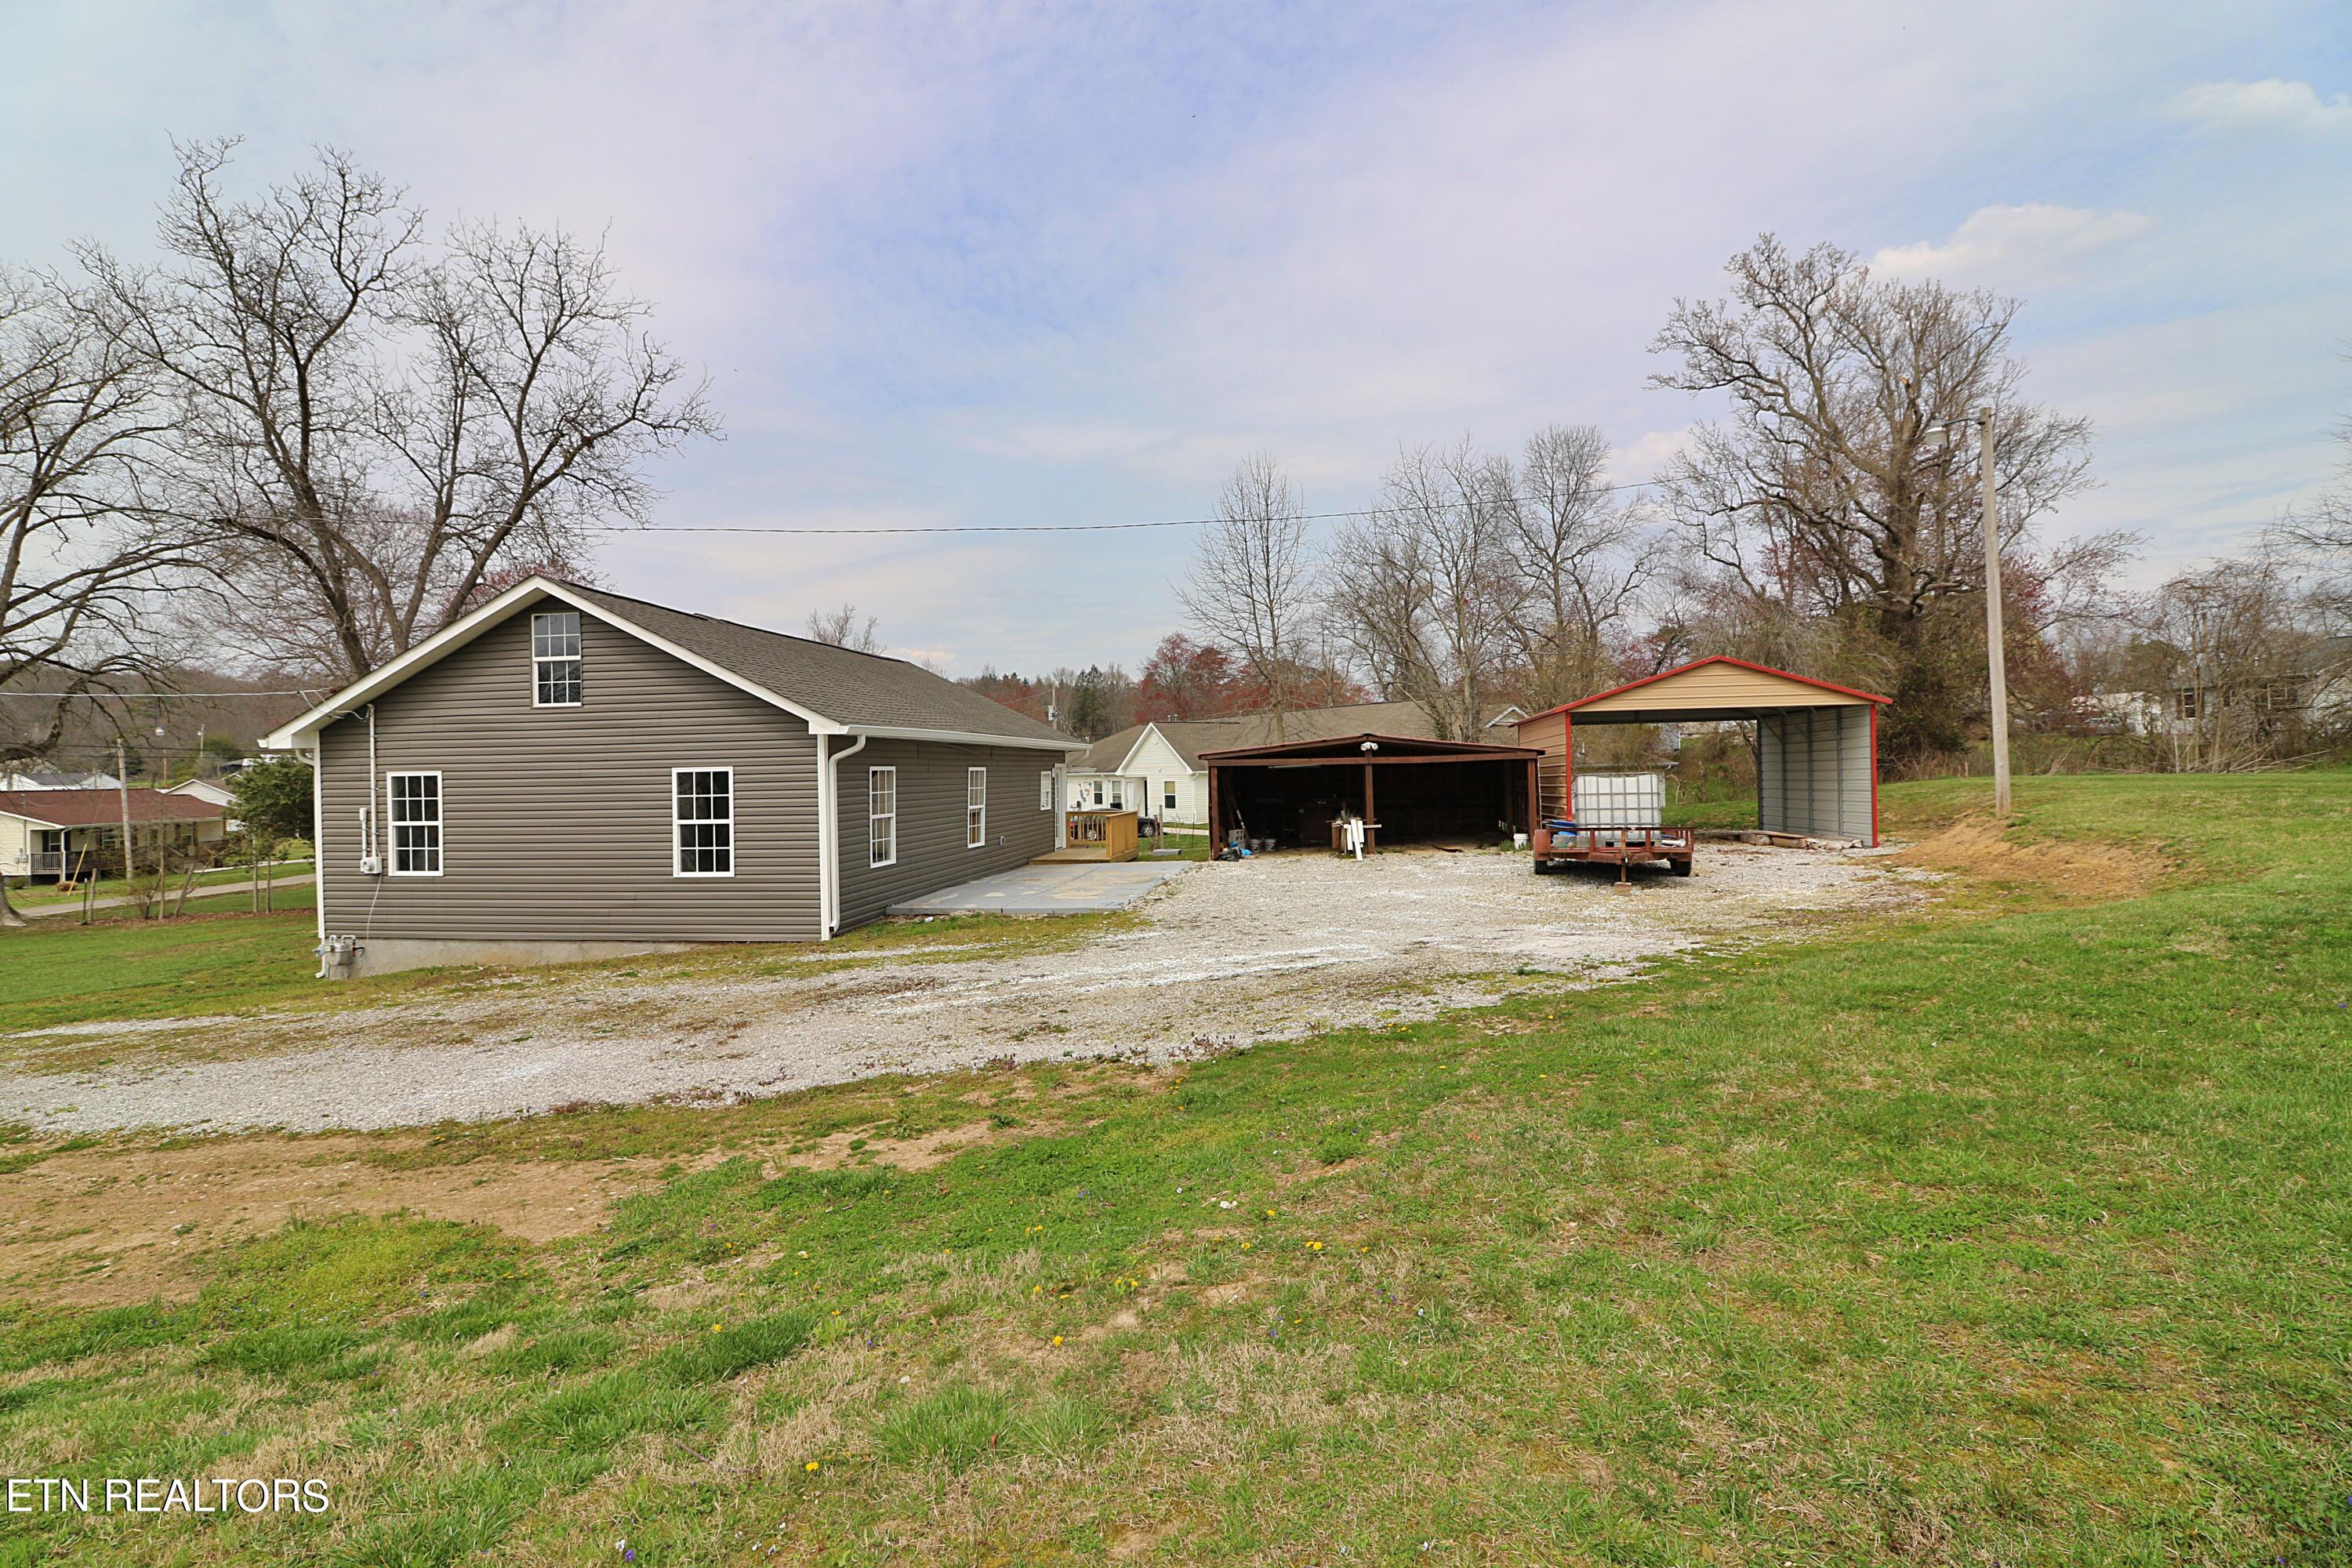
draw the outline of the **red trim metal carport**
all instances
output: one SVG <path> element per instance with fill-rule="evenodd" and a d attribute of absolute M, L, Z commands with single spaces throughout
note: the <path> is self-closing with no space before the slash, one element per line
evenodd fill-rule
<path fill-rule="evenodd" d="M 1564 816 L 1573 800 L 1573 735 L 1576 723 L 1651 723 L 1752 721 L 1759 726 L 1759 826 L 1769 831 L 1878 840 L 1877 710 L 1889 698 L 1726 656 L 1713 656 L 1566 703 L 1521 721 L 1518 737 L 1544 752 L 1543 800 Z"/>

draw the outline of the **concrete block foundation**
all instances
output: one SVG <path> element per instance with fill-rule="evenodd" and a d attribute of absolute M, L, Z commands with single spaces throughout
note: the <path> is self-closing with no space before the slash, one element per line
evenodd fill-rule
<path fill-rule="evenodd" d="M 530 966 L 688 951 L 698 947 L 738 944 L 598 941 L 515 941 L 442 939 L 359 939 L 350 965 L 329 969 L 329 978 L 349 978 L 425 967 L 463 965 Z"/>

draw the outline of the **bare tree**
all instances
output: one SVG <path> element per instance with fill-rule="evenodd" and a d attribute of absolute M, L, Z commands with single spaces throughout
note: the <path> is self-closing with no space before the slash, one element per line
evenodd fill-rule
<path fill-rule="evenodd" d="M 1603 687 L 1615 672 L 1615 643 L 1622 639 L 1643 585 L 1655 561 L 1643 544 L 1636 509 L 1618 504 L 1606 479 L 1611 447 L 1593 426 L 1553 426 L 1538 431 L 1528 440 L 1521 467 L 1506 477 L 1507 522 L 1501 548 L 1520 589 L 1511 599 L 1507 620 L 1525 671 L 1523 698 L 1542 709 Z"/>
<path fill-rule="evenodd" d="M 835 612 L 812 611 L 806 619 L 807 636 L 815 641 L 866 653 L 880 653 L 885 646 L 878 635 L 877 617 L 867 616 L 860 626 L 856 606 L 845 603 Z"/>
<path fill-rule="evenodd" d="M 1981 291 L 1957 292 L 1939 284 L 1875 281 L 1855 256 L 1825 245 L 1794 256 L 1769 235 L 1728 262 L 1728 300 L 1677 302 L 1653 348 L 1681 362 L 1655 384 L 1729 398 L 1729 418 L 1703 426 L 1660 479 L 1667 505 L 1697 554 L 1754 599 L 1783 605 L 1792 616 L 1854 617 L 1880 643 L 1901 699 L 1890 714 L 1889 749 L 1900 754 L 1954 748 L 1972 697 L 1964 622 L 1944 613 L 1950 603 L 1982 592 L 1984 566 L 1977 483 L 1976 426 L 1957 424 L 1984 406 L 1994 408 L 2004 563 L 2031 552 L 2035 521 L 2088 483 L 2089 422 L 2027 403 L 2009 338 L 2019 303 Z M 2127 540 L 2107 535 L 2072 547 L 2073 558 L 2041 564 L 2040 577 L 2078 576 L 2116 558 Z M 1937 449 L 1924 433 L 1948 421 L 1963 437 Z"/>
<path fill-rule="evenodd" d="M 0 272 L 0 690 L 18 699 L 0 719 L 0 763 L 46 756 L 64 739 L 73 700 L 151 679 L 155 642 L 141 633 L 152 616 L 154 593 L 186 559 L 183 539 L 148 507 L 162 410 L 135 353 L 79 308 L 67 287 L 54 279 Z M 0 883 L 0 925 L 19 923 Z"/>
<path fill-rule="evenodd" d="M 2310 737 L 2312 698 L 2322 679 L 2325 637 L 2315 628 L 2311 599 L 2297 590 L 2286 563 L 2263 553 L 2176 576 L 2148 596 L 2135 617 L 2144 638 L 2137 646 L 2137 687 L 2148 696 L 2151 711 L 2145 716 L 2158 741 L 2161 763 L 2180 771 L 2240 772 L 2272 766 L 2295 753 Z"/>
<path fill-rule="evenodd" d="M 2275 551 L 2313 569 L 2311 601 L 2330 632 L 2341 637 L 2352 634 L 2352 417 L 2337 426 L 2343 458 L 2336 480 L 2314 499 L 2292 510 L 2272 531 L 2271 544 Z"/>
<path fill-rule="evenodd" d="M 1175 587 L 1177 596 L 1202 634 L 1242 660 L 1251 679 L 1265 692 L 1277 742 L 1284 737 L 1285 716 L 1295 708 L 1295 673 L 1307 654 L 1315 586 L 1300 489 L 1270 454 L 1260 453 L 1241 460 L 1218 498 L 1217 521 L 1202 531 L 1192 577 Z"/>
<path fill-rule="evenodd" d="M 623 292 L 603 248 L 562 232 L 464 224 L 436 241 L 400 190 L 330 149 L 312 171 L 246 201 L 222 184 L 234 142 L 184 146 L 176 190 L 161 213 L 162 266 L 135 268 L 96 246 L 82 248 L 110 330 L 133 345 L 178 401 L 173 433 L 186 515 L 215 526 L 226 542 L 211 562 L 219 589 L 205 611 L 226 642 L 268 663 L 320 662 L 347 677 L 398 654 L 451 617 L 487 580 L 520 561 L 560 564 L 583 556 L 597 526 L 647 521 L 654 494 L 641 476 L 646 461 L 691 437 L 719 433 L 703 388 L 646 331 L 650 307 Z"/>
<path fill-rule="evenodd" d="M 1420 702 L 1442 738 L 1475 739 L 1504 682 L 1515 620 L 1521 614 L 1526 586 L 1512 570 L 1517 509 L 1508 461 L 1480 454 L 1466 437 L 1454 447 L 1406 448 L 1384 477 L 1381 510 L 1342 531 L 1333 549 L 1325 605 L 1336 636 L 1370 673 L 1384 695 Z"/>

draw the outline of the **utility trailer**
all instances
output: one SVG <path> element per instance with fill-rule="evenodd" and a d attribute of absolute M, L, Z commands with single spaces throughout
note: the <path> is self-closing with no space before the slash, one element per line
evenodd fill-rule
<path fill-rule="evenodd" d="M 1620 885 L 1628 883 L 1631 865 L 1664 862 L 1676 876 L 1692 876 L 1695 836 L 1691 828 L 1663 826 L 1664 779 L 1656 773 L 1608 774 L 1582 773 L 1571 780 L 1571 817 L 1539 820 L 1532 837 L 1534 869 L 1539 875 L 1568 864 L 1615 864 Z"/>

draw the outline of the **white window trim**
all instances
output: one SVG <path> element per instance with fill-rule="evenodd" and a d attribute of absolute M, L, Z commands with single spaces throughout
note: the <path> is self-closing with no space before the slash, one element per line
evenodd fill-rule
<path fill-rule="evenodd" d="M 965 812 L 968 850 L 984 847 L 987 842 L 987 769 L 983 766 L 967 768 L 967 795 Z M 976 781 L 979 787 L 977 804 L 973 797 L 973 785 Z"/>
<path fill-rule="evenodd" d="M 732 766 L 689 766 L 671 769 L 669 795 L 672 820 L 668 848 L 675 879 L 711 879 L 733 878 L 738 858 L 736 834 L 736 794 Z M 682 776 L 700 773 L 726 774 L 729 812 L 724 821 L 728 828 L 728 869 L 721 871 L 683 870 L 683 851 L 678 830 L 689 822 L 678 816 L 678 782 Z M 720 819 L 691 819 L 704 824 Z"/>
<path fill-rule="evenodd" d="M 1054 807 L 1054 773 L 1051 769 L 1040 773 L 1040 812 L 1050 812 Z"/>
<path fill-rule="evenodd" d="M 383 774 L 386 834 L 383 843 L 383 868 L 390 876 L 408 878 L 440 878 L 444 873 L 447 857 L 446 818 L 446 799 L 441 773 L 438 770 L 403 770 Z M 436 816 L 430 825 L 435 830 L 436 867 L 431 870 L 400 869 L 399 835 L 402 827 L 424 825 L 397 821 L 395 811 L 394 779 L 429 777 L 435 781 Z"/>
<path fill-rule="evenodd" d="M 569 702 L 548 702 L 541 700 L 541 682 L 540 677 L 541 666 L 552 663 L 574 663 L 581 666 L 580 688 L 584 691 L 584 626 L 581 633 L 582 651 L 579 656 L 568 658 L 555 656 L 542 657 L 537 653 L 538 640 L 537 622 L 542 618 L 552 618 L 569 614 L 578 622 L 580 618 L 576 610 L 560 611 L 534 611 L 530 618 L 533 649 L 531 672 L 533 706 L 540 709 L 577 708 L 583 704 L 577 699 Z"/>
<path fill-rule="evenodd" d="M 868 818 L 869 868 L 879 868 L 897 864 L 898 835 L 898 768 L 894 765 L 869 766 Z M 887 858 L 877 859 L 873 857 L 874 832 L 876 825 L 885 820 L 888 821 L 890 854 Z M 877 780 L 884 773 L 889 774 L 891 809 L 886 813 L 875 810 Z"/>

